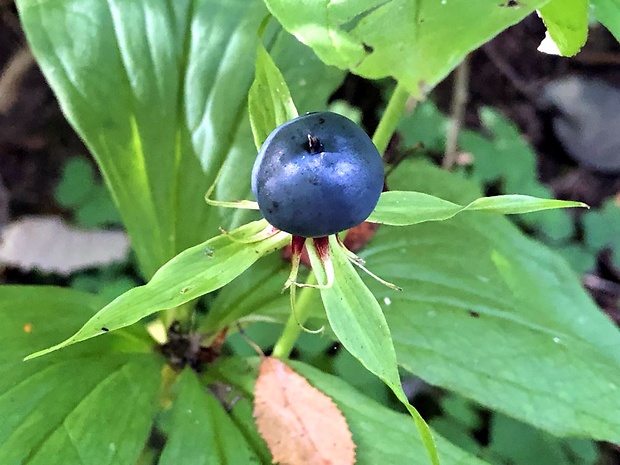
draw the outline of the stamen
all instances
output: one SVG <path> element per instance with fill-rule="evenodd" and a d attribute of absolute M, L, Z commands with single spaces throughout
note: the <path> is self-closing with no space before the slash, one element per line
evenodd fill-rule
<path fill-rule="evenodd" d="M 402 288 L 381 278 L 369 270 L 364 266 L 365 261 L 354 253 L 347 249 L 342 242 L 338 239 L 338 244 L 343 250 L 348 260 L 353 264 L 361 269 L 370 276 L 374 279 L 380 283 L 393 290 L 402 291 Z"/>

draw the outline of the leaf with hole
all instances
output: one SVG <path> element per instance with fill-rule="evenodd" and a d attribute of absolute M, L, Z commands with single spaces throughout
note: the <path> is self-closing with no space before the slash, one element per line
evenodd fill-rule
<path fill-rule="evenodd" d="M 293 2 L 286 0 L 266 0 L 267 6 L 271 12 L 289 32 L 311 47 L 325 63 L 349 70 L 365 78 L 376 79 L 390 76 L 402 83 L 415 98 L 424 95 L 453 70 L 467 54 L 484 43 L 503 30 L 519 21 L 544 4 L 546 0 L 523 1 L 511 7 L 498 0 L 479 0 L 475 2 L 464 0 L 430 1 L 426 2 L 406 0 L 376 1 L 345 0 L 337 2 L 327 2 L 320 0 Z"/>

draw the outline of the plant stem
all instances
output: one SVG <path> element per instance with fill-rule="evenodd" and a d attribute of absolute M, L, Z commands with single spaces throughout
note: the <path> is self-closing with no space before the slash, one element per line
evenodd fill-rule
<path fill-rule="evenodd" d="M 292 309 L 291 313 L 280 337 L 276 343 L 272 352 L 272 356 L 280 359 L 284 359 L 288 358 L 302 330 L 302 325 L 304 325 L 309 316 L 309 312 L 311 308 L 309 304 L 313 289 L 308 287 L 303 287 L 299 293 L 299 297 L 295 304 L 295 309 Z M 313 272 L 310 272 L 305 284 L 317 284 L 316 278 Z"/>
<path fill-rule="evenodd" d="M 466 56 L 462 63 L 458 67 L 454 75 L 453 93 L 451 107 L 451 121 L 447 136 L 445 153 L 442 165 L 444 169 L 450 170 L 456 162 L 457 154 L 458 137 L 464 120 L 468 98 L 469 78 L 470 70 L 468 56 Z"/>
<path fill-rule="evenodd" d="M 161 313 L 160 318 L 164 325 L 167 330 L 170 327 L 174 321 L 178 321 L 185 329 L 193 313 L 195 303 L 198 301 L 195 298 L 194 300 L 172 308 L 165 311 Z"/>
<path fill-rule="evenodd" d="M 375 132 L 372 139 L 380 154 L 384 153 L 395 130 L 407 106 L 409 95 L 403 84 L 397 83 L 383 115 Z"/>

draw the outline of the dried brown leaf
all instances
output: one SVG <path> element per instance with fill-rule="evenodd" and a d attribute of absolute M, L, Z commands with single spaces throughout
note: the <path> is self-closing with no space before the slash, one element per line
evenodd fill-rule
<path fill-rule="evenodd" d="M 309 384 L 309 382 L 278 359 L 267 357 L 261 363 L 255 389 L 254 416 L 256 420 L 259 432 L 266 442 L 273 456 L 274 463 L 285 465 L 346 465 L 355 463 L 355 448 L 349 428 L 343 415 L 333 401 L 327 396 Z"/>
<path fill-rule="evenodd" d="M 13 266 L 25 271 L 36 269 L 43 272 L 67 275 L 80 270 L 120 262 L 126 259 L 129 252 L 129 241 L 127 235 L 122 231 L 85 230 L 74 228 L 63 222 L 61 218 L 53 216 L 33 216 L 23 218 L 7 225 L 0 233 L 0 265 Z"/>

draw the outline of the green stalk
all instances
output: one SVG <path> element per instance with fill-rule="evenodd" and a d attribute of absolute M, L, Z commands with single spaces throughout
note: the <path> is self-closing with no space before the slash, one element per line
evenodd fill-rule
<path fill-rule="evenodd" d="M 280 337 L 276 343 L 272 352 L 272 356 L 280 359 L 284 359 L 288 358 L 302 330 L 302 327 L 308 319 L 311 310 L 310 301 L 311 295 L 313 288 L 307 287 L 303 287 L 299 293 L 299 297 L 296 301 L 295 308 L 291 313 Z M 313 285 L 317 283 L 314 273 L 311 271 L 305 283 Z"/>
<path fill-rule="evenodd" d="M 160 314 L 160 318 L 164 325 L 167 330 L 174 321 L 178 321 L 181 325 L 181 327 L 186 328 L 188 327 L 188 323 L 194 312 L 194 306 L 198 299 L 194 299 L 194 300 L 170 309 L 166 310 Z"/>
<path fill-rule="evenodd" d="M 383 115 L 375 132 L 372 139 L 380 154 L 384 153 L 395 130 L 406 108 L 409 96 L 409 92 L 405 88 L 403 84 L 397 83 Z"/>

